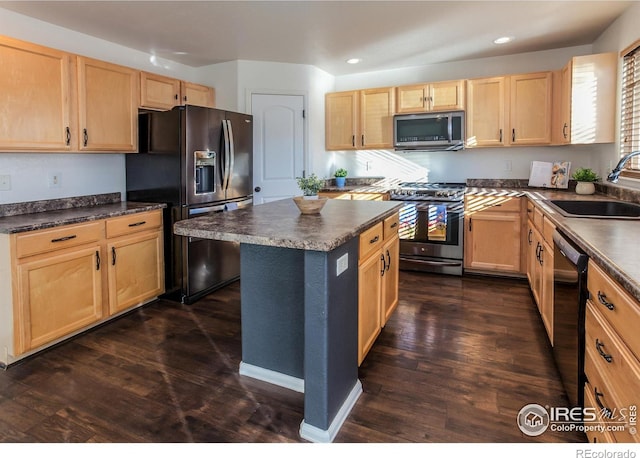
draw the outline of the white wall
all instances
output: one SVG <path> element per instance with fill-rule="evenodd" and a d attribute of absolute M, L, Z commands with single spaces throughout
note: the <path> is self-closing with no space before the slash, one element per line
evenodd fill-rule
<path fill-rule="evenodd" d="M 324 146 L 324 93 L 333 91 L 335 77 L 313 66 L 305 65 L 269 62 L 247 61 L 239 61 L 238 70 L 238 85 L 237 89 L 238 107 L 239 111 L 249 111 L 249 102 L 248 95 L 250 91 L 271 93 L 280 91 L 284 92 L 304 93 L 306 101 L 306 148 L 308 160 L 306 169 L 316 173 L 321 177 L 329 174 L 326 150 Z"/>
<path fill-rule="evenodd" d="M 638 31 L 638 23 L 640 23 L 640 2 L 635 2 L 625 13 L 624 15 L 620 17 L 593 43 L 594 52 L 608 52 L 612 51 L 619 52 L 625 49 L 640 38 Z M 598 165 L 601 170 L 609 171 L 617 163 L 619 156 L 619 140 L 615 147 L 610 149 L 607 153 L 598 157 Z M 640 188 L 640 180 L 637 180 L 621 177 L 619 181 L 620 185 Z M 616 132 L 619 132 L 620 118 L 620 95 L 619 92 L 617 97 L 616 122 Z M 622 59 L 619 59 L 619 83 L 621 79 Z"/>
<path fill-rule="evenodd" d="M 430 65 L 379 72 L 361 73 L 335 77 L 313 66 L 251 61 L 240 61 L 195 68 L 160 59 L 154 65 L 147 54 L 20 15 L 0 8 L 0 30 L 2 34 L 87 56 L 216 87 L 216 102 L 220 108 L 247 112 L 247 91 L 289 92 L 304 93 L 307 97 L 307 138 L 308 168 L 321 176 L 329 177 L 336 167 L 346 167 L 352 176 L 375 176 L 414 172 L 420 174 L 428 172 L 433 181 L 462 181 L 467 178 L 527 178 L 531 160 L 571 160 L 574 167 L 589 166 L 605 174 L 616 159 L 615 145 L 552 147 L 469 149 L 461 152 L 445 153 L 396 153 L 392 151 L 346 152 L 326 152 L 324 148 L 324 93 L 333 91 L 397 85 L 514 73 L 559 69 L 574 55 L 621 50 L 637 38 L 636 25 L 640 19 L 640 4 L 636 4 L 610 27 L 593 45 L 445 64 Z M 0 153 L 0 174 L 11 174 L 12 191 L 0 191 L 0 203 L 6 203 L 111 192 L 124 192 L 124 154 L 14 154 Z M 47 177 L 50 172 L 61 172 L 62 184 L 60 188 L 48 188 Z"/>
<path fill-rule="evenodd" d="M 0 203 L 12 203 L 113 192 L 125 193 L 125 164 L 124 155 L 116 153 L 104 154 L 70 154 L 26 153 L 0 153 L 0 175 L 11 175 L 11 191 L 0 191 Z M 193 68 L 158 58 L 155 66 L 150 60 L 150 55 L 37 20 L 0 8 L 0 32 L 4 35 L 81 55 L 191 81 L 199 82 Z M 59 188 L 49 188 L 47 178 L 50 172 L 61 173 L 61 184 Z"/>
<path fill-rule="evenodd" d="M 610 143 L 605 145 L 467 149 L 457 152 L 420 152 L 398 153 L 392 150 L 360 151 L 346 151 L 331 153 L 331 172 L 340 166 L 346 168 L 351 176 L 384 176 L 393 178 L 394 174 L 407 176 L 408 171 L 420 177 L 428 176 L 430 181 L 464 182 L 468 178 L 528 178 L 531 161 L 571 161 L 573 170 L 578 167 L 591 167 L 604 173 L 608 161 L 600 159 L 610 155 L 614 148 Z M 401 85 L 433 81 L 441 81 L 561 69 L 573 56 L 593 53 L 592 46 L 580 46 L 539 52 L 401 69 L 387 71 L 353 74 L 336 77 L 336 90 L 348 90 Z"/>

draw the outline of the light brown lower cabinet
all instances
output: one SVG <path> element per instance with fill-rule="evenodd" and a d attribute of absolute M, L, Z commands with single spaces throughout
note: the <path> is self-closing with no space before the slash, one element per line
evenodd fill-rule
<path fill-rule="evenodd" d="M 398 234 L 399 214 L 395 214 L 360 234 L 360 247 L 358 277 L 358 364 L 360 365 L 398 304 L 399 254 L 399 238 Z"/>
<path fill-rule="evenodd" d="M 19 354 L 38 347 L 98 321 L 103 317 L 102 294 L 101 246 L 95 242 L 77 247 L 58 250 L 48 254 L 29 257 L 17 264 L 16 271 L 17 288 L 15 326 L 15 352 Z"/>
<path fill-rule="evenodd" d="M 107 253 L 109 258 L 108 267 L 108 293 L 109 313 L 114 314 L 162 293 L 164 288 L 162 210 L 159 210 L 116 217 L 106 220 Z"/>
<path fill-rule="evenodd" d="M 465 195 L 464 265 L 466 270 L 473 271 L 518 274 L 522 273 L 521 264 L 521 198 L 508 196 L 478 195 Z"/>
<path fill-rule="evenodd" d="M 0 362 L 6 364 L 7 360 L 44 347 L 81 330 L 87 329 L 122 311 L 149 301 L 164 292 L 164 279 L 162 209 L 125 216 L 2 236 L 0 242 L 0 272 L 8 265 L 9 274 L 0 279 L 0 285 L 4 290 L 0 297 L 0 310 L 8 319 L 0 324 L 0 346 L 5 352 Z"/>

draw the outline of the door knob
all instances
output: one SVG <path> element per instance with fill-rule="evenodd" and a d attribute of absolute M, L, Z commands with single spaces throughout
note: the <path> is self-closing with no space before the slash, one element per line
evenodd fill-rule
<path fill-rule="evenodd" d="M 255 187 L 254 190 L 255 192 L 259 192 L 261 191 L 261 187 L 257 186 L 259 187 Z"/>

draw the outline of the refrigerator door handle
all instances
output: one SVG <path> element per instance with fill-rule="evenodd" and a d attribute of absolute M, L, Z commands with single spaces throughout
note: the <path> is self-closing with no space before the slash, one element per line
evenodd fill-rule
<path fill-rule="evenodd" d="M 229 154 L 230 158 L 227 178 L 227 188 L 225 188 L 225 192 L 231 184 L 233 173 L 235 153 L 235 146 L 233 133 L 233 129 L 232 125 L 231 120 L 227 120 L 228 125 L 229 137 Z"/>
<path fill-rule="evenodd" d="M 229 148 L 230 150 L 229 141 L 229 126 L 227 120 L 222 120 L 223 125 L 224 143 L 224 149 L 223 162 L 222 172 L 223 178 L 222 189 L 226 192 L 228 185 L 228 181 L 229 173 L 228 169 L 229 165 Z"/>

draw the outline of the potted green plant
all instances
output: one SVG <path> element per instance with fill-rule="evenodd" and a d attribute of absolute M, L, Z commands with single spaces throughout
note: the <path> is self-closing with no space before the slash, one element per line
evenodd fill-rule
<path fill-rule="evenodd" d="M 346 169 L 342 168 L 338 168 L 335 172 L 334 175 L 337 187 L 342 189 L 345 185 L 346 177 L 348 173 Z"/>
<path fill-rule="evenodd" d="M 303 196 L 294 197 L 293 199 L 302 214 L 319 214 L 327 200 L 327 197 L 318 197 L 318 192 L 325 187 L 325 181 L 317 177 L 314 173 L 306 177 L 298 177 L 296 178 L 298 186 L 303 191 Z"/>
<path fill-rule="evenodd" d="M 593 194 L 595 191 L 595 187 L 594 183 L 600 180 L 600 177 L 592 169 L 588 168 L 577 168 L 572 175 L 572 178 L 577 181 L 576 188 L 576 193 L 581 194 Z"/>

